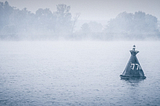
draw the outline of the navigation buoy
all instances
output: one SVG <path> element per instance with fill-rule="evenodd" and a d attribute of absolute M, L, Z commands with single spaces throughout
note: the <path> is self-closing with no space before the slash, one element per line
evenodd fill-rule
<path fill-rule="evenodd" d="M 131 51 L 130 49 L 131 56 L 127 65 L 123 73 L 122 74 L 121 76 L 120 74 L 121 79 L 125 79 L 136 78 L 145 79 L 146 78 L 140 64 L 136 56 L 137 53 L 139 53 L 139 51 L 135 50 L 135 45 L 133 45 L 133 49 Z"/>

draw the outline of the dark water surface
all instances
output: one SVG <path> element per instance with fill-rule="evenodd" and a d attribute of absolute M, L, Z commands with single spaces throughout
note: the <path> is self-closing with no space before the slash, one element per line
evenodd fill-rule
<path fill-rule="evenodd" d="M 38 42 L 0 42 L 0 106 L 159 106 L 160 104 L 160 42 L 151 42 L 147 41 L 141 42 L 124 42 L 120 41 L 116 42 L 57 42 L 36 41 Z M 120 80 L 119 76 L 123 71 L 130 57 L 129 51 L 135 43 L 136 47 L 141 52 L 137 54 L 137 57 L 147 78 L 144 80 L 129 80 L 131 81 Z"/>

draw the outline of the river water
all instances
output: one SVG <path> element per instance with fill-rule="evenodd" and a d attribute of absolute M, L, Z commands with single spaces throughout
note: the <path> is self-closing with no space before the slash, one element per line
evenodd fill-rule
<path fill-rule="evenodd" d="M 155 42 L 149 41 L 133 41 L 129 42 L 125 41 L 104 42 L 94 41 L 84 41 L 79 42 L 69 41 L 30 41 L 32 42 L 26 41 L 22 42 L 22 41 L 13 42 L 11 41 L 5 42 L 1 41 L 0 44 L 0 106 L 158 106 L 160 103 L 160 42 L 156 41 Z M 136 45 L 136 49 L 140 51 L 137 55 L 139 61 L 146 77 L 148 77 L 144 80 L 121 80 L 119 76 L 123 71 L 130 57 L 130 53 L 129 51 L 133 45 Z"/>

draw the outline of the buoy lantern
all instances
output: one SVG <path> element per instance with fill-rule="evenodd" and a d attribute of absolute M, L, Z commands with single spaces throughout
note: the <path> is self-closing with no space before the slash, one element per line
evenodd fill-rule
<path fill-rule="evenodd" d="M 137 53 L 139 53 L 139 51 L 135 50 L 135 47 L 137 46 L 133 45 L 133 49 L 131 51 L 130 49 L 131 56 L 127 65 L 123 73 L 122 74 L 121 76 L 120 74 L 121 79 L 125 79 L 136 78 L 145 79 L 146 78 L 140 64 L 136 56 Z"/>

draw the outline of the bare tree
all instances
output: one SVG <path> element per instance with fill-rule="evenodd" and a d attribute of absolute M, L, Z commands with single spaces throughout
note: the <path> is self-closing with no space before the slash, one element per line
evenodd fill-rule
<path fill-rule="evenodd" d="M 73 33 L 75 26 L 75 25 L 77 21 L 80 16 L 80 13 L 76 13 L 76 15 L 73 20 L 72 29 L 71 33 L 72 32 Z"/>

